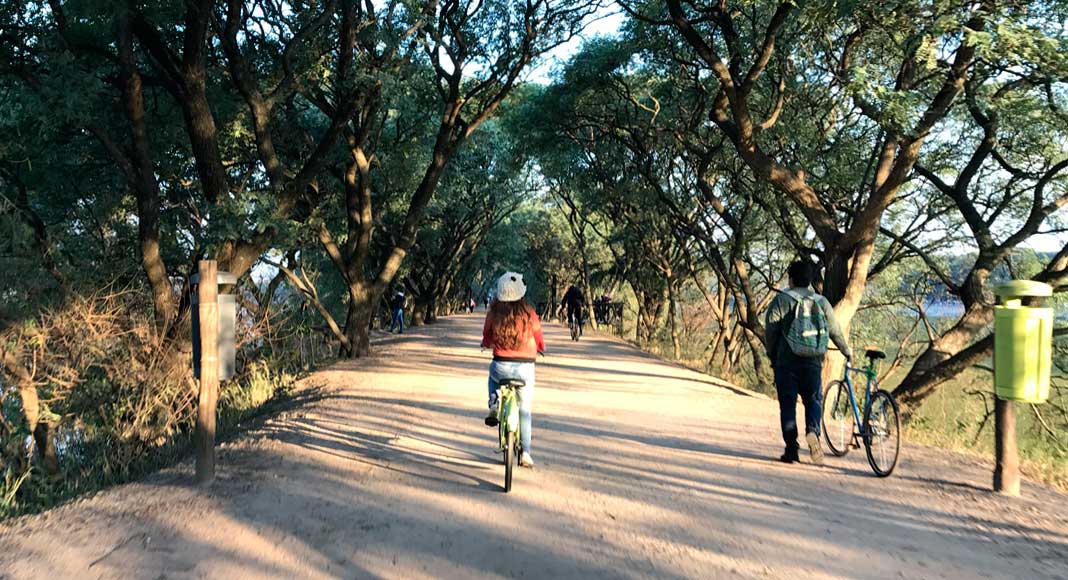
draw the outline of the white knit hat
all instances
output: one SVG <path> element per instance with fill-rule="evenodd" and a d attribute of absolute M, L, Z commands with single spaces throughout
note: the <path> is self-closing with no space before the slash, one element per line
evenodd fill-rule
<path fill-rule="evenodd" d="M 504 302 L 512 302 L 517 301 L 523 298 L 527 289 L 523 281 L 521 274 L 514 272 L 507 272 L 499 278 L 497 284 L 497 300 Z"/>

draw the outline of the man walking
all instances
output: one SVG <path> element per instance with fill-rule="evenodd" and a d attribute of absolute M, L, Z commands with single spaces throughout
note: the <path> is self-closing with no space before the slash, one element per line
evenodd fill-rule
<path fill-rule="evenodd" d="M 786 463 L 798 462 L 798 428 L 796 418 L 796 402 L 799 394 L 804 405 L 806 441 L 814 464 L 822 465 L 823 453 L 819 439 L 820 433 L 822 388 L 821 374 L 829 337 L 849 361 L 851 352 L 828 300 L 810 288 L 815 276 L 815 265 L 807 261 L 796 261 L 788 267 L 789 288 L 776 296 L 768 307 L 765 320 L 767 353 L 772 363 L 780 410 L 781 429 L 786 448 L 780 460 Z"/>

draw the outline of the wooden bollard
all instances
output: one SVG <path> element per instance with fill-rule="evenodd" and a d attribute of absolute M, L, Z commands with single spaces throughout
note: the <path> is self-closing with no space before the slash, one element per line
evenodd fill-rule
<path fill-rule="evenodd" d="M 993 486 L 995 491 L 1002 494 L 1015 497 L 1020 495 L 1020 479 L 1015 408 L 1014 402 L 1010 400 L 1005 400 L 995 397 L 995 457 L 996 461 Z"/>
<path fill-rule="evenodd" d="M 203 484 L 210 483 L 215 478 L 215 456 L 216 410 L 218 398 L 219 379 L 218 330 L 218 300 L 217 263 L 213 260 L 204 260 L 199 262 L 198 302 L 200 360 L 198 410 L 195 435 L 196 459 L 196 482 Z"/>

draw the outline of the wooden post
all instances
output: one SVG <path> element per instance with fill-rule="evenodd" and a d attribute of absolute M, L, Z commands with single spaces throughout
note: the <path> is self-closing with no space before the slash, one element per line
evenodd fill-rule
<path fill-rule="evenodd" d="M 200 384 L 195 440 L 196 452 L 196 482 L 203 484 L 209 483 L 215 478 L 215 454 L 216 412 L 219 382 L 218 330 L 218 304 L 217 263 L 213 260 L 204 260 L 199 262 L 199 272 L 198 295 L 199 300 Z"/>
<path fill-rule="evenodd" d="M 1015 408 L 1013 401 L 1005 400 L 995 397 L 995 440 L 996 462 L 994 474 L 994 490 L 1002 494 L 1015 497 L 1020 495 L 1020 481 Z"/>

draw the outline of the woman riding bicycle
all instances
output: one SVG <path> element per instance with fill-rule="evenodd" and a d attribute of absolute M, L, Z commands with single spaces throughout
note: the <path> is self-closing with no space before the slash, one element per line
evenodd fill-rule
<path fill-rule="evenodd" d="M 488 389 L 489 395 L 489 412 L 485 421 L 488 426 L 497 426 L 497 392 L 501 381 L 505 379 L 520 379 L 526 385 L 518 391 L 520 414 L 520 434 L 522 450 L 520 465 L 524 467 L 533 467 L 531 452 L 531 432 L 533 395 L 535 383 L 535 366 L 536 356 L 544 352 L 545 347 L 540 320 L 532 307 L 523 299 L 526 289 L 520 273 L 508 272 L 498 279 L 496 297 L 491 303 L 484 325 L 482 347 L 493 348 L 494 356 L 489 369 Z"/>

